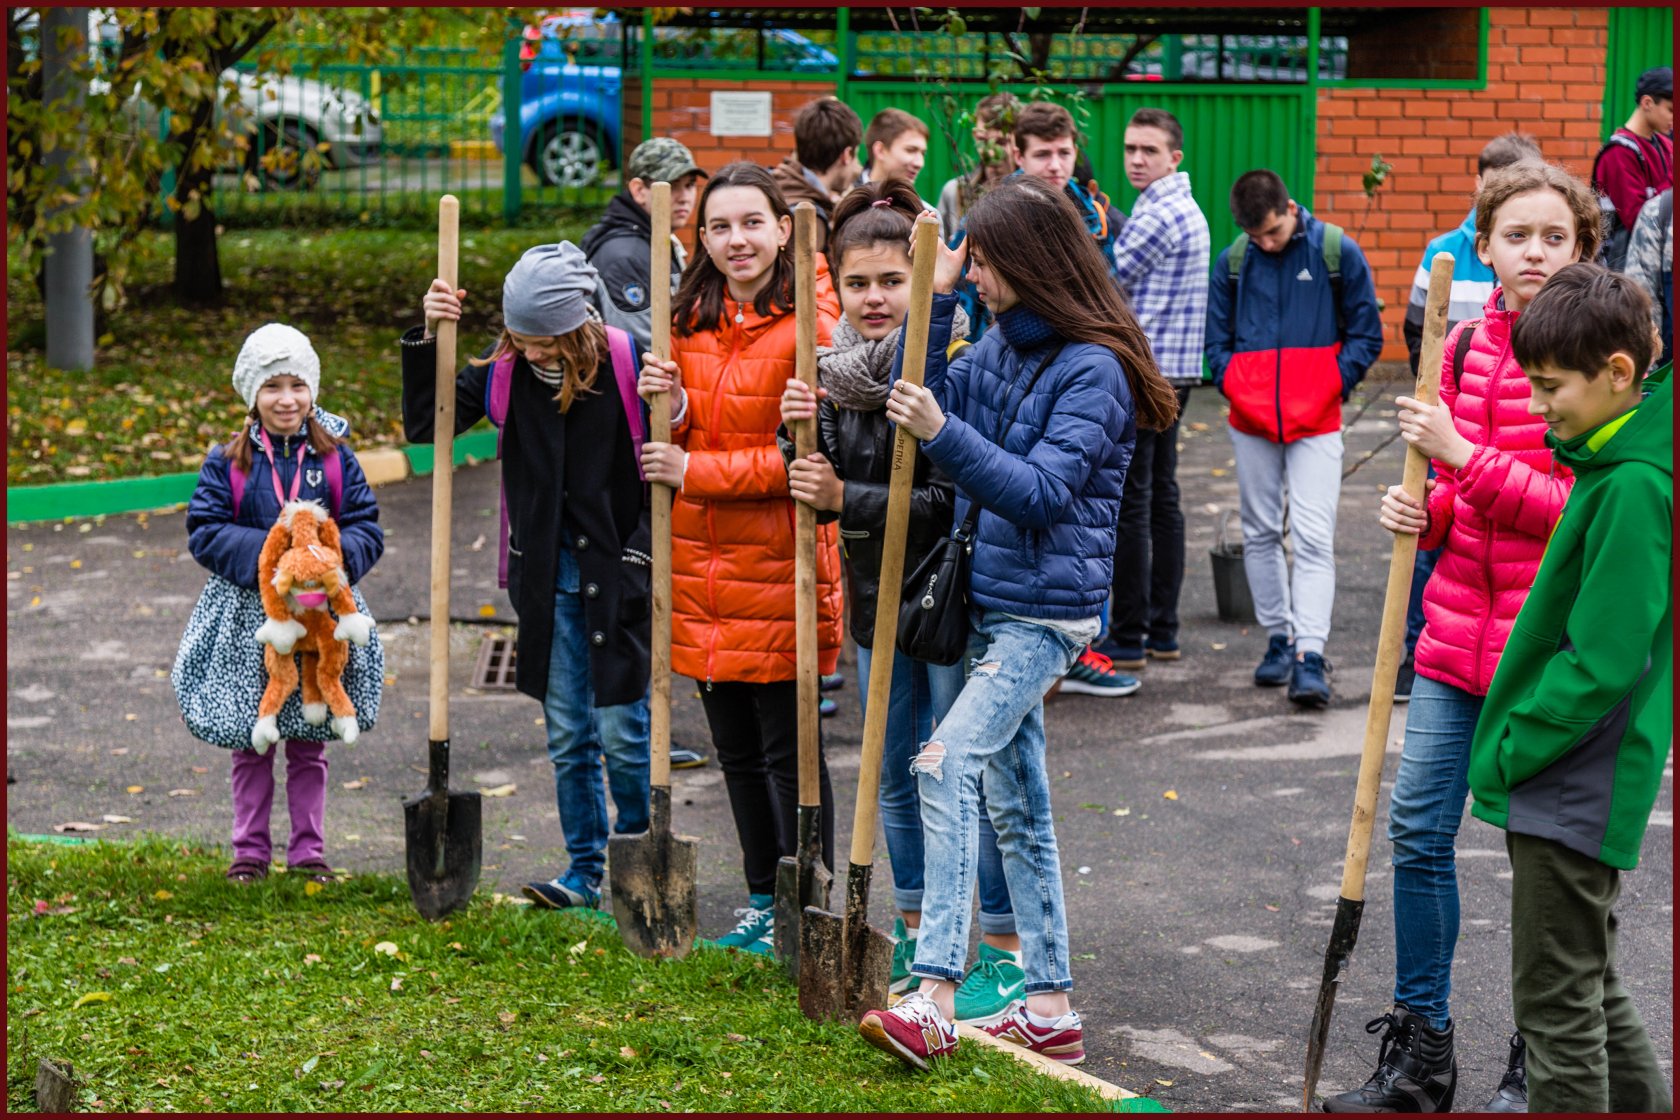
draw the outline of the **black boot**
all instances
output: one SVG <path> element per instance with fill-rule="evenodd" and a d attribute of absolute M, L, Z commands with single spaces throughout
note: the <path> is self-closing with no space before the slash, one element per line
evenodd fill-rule
<path fill-rule="evenodd" d="M 1430 1027 L 1425 1019 L 1398 1005 L 1394 1011 L 1370 1022 L 1366 1029 L 1371 1035 L 1384 1030 L 1377 1069 L 1366 1083 L 1358 1089 L 1324 1099 L 1325 1112 L 1358 1113 L 1393 1112 L 1423 1113 L 1450 1112 L 1453 1101 L 1457 1074 L 1453 1045 L 1453 1025 L 1439 1031 Z"/>
<path fill-rule="evenodd" d="M 1526 1047 L 1520 1033 L 1513 1033 L 1510 1040 L 1510 1049 L 1507 1069 L 1496 1092 L 1482 1111 L 1501 1113 L 1527 1113 L 1528 1103 L 1526 1076 Z"/>

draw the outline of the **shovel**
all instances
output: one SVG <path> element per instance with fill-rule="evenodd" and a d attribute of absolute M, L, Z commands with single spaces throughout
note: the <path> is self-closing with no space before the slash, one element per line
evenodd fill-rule
<path fill-rule="evenodd" d="M 423 917 L 433 921 L 467 904 L 479 881 L 482 848 L 480 793 L 451 791 L 448 786 L 449 752 L 448 714 L 450 559 L 452 508 L 452 469 L 455 414 L 457 322 L 445 319 L 437 325 L 430 607 L 431 614 L 429 768 L 426 789 L 404 802 L 407 876 L 414 904 Z M 458 200 L 445 194 L 439 204 L 438 276 L 454 291 L 458 282 Z"/>
<path fill-rule="evenodd" d="M 797 978 L 802 914 L 807 907 L 827 908 L 833 873 L 823 862 L 819 764 L 819 688 L 815 510 L 804 502 L 795 502 L 795 569 L 798 735 L 798 802 L 796 852 L 778 861 L 774 900 L 774 950 L 792 978 Z M 795 206 L 795 244 L 796 376 L 814 391 L 817 387 L 815 277 L 816 211 L 808 201 Z M 792 425 L 796 456 L 802 459 L 817 450 L 815 418 Z"/>
<path fill-rule="evenodd" d="M 1404 636 L 1406 608 L 1418 539 L 1414 534 L 1396 533 L 1394 537 L 1351 825 L 1349 831 L 1340 894 L 1309 1033 L 1302 1109 L 1310 1112 L 1322 1066 L 1337 989 L 1347 968 L 1360 928 L 1369 847 L 1393 704 L 1394 689 Z M 1419 370 L 1414 396 L 1427 404 L 1437 402 L 1454 260 L 1450 253 L 1440 252 L 1433 259 L 1427 296 Z M 1412 497 L 1423 500 L 1429 459 L 1415 448 L 1408 448 L 1401 485 Z"/>
<path fill-rule="evenodd" d="M 893 950 L 892 937 L 868 924 L 868 901 L 877 817 L 879 780 L 889 706 L 917 440 L 901 429 L 896 433 L 880 570 L 865 725 L 850 850 L 844 918 L 811 906 L 804 911 L 799 976 L 799 1009 L 810 1018 L 858 1020 L 871 1009 L 885 1008 Z M 916 222 L 909 311 L 906 323 L 901 377 L 912 385 L 922 385 L 927 347 L 934 266 L 938 248 L 938 219 L 923 215 Z"/>
<path fill-rule="evenodd" d="M 652 484 L 652 638 L 650 698 L 650 813 L 647 833 L 610 836 L 608 854 L 612 906 L 622 940 L 630 950 L 643 957 L 683 958 L 693 946 L 698 926 L 696 893 L 697 841 L 671 833 L 670 743 L 672 566 L 671 487 Z M 651 259 L 650 263 L 651 353 L 661 359 L 669 359 L 672 318 L 670 307 L 671 206 L 669 182 L 654 182 L 651 191 Z M 672 439 L 668 396 L 660 393 L 650 401 L 650 440 L 668 443 Z"/>

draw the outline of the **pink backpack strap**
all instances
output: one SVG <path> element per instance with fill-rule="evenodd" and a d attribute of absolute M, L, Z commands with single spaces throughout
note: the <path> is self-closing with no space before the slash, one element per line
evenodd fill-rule
<path fill-rule="evenodd" d="M 512 372 L 516 356 L 510 349 L 493 363 L 490 377 L 486 386 L 486 413 L 497 430 L 497 459 L 501 458 L 503 433 L 509 405 Z M 500 520 L 498 558 L 498 587 L 505 590 L 508 585 L 508 555 L 510 531 L 505 479 L 500 488 Z"/>
<path fill-rule="evenodd" d="M 608 325 L 606 329 L 611 361 L 633 443 L 633 449 L 639 477 L 645 480 L 641 463 L 641 454 L 646 435 L 646 427 L 641 400 L 636 391 L 639 374 L 635 361 L 631 337 L 623 330 Z"/>
<path fill-rule="evenodd" d="M 247 473 L 236 464 L 230 461 L 229 468 L 229 479 L 232 497 L 233 519 L 237 520 L 242 502 L 247 481 Z"/>

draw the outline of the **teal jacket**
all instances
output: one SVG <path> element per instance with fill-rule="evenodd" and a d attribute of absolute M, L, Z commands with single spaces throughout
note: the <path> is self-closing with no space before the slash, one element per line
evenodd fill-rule
<path fill-rule="evenodd" d="M 1672 395 L 1667 365 L 1647 379 L 1647 396 L 1636 409 L 1570 441 L 1546 437 L 1558 462 L 1576 473 L 1574 487 L 1495 674 L 1475 733 L 1469 765 L 1474 816 L 1509 831 L 1549 839 L 1617 869 L 1635 868 L 1670 747 L 1673 714 L 1672 581 L 1673 470 Z"/>

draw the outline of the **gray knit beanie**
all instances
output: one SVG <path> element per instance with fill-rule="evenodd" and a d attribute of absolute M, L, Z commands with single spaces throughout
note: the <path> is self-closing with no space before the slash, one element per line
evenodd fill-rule
<path fill-rule="evenodd" d="M 503 312 L 505 328 L 522 335 L 544 337 L 565 335 L 579 328 L 587 319 L 589 302 L 596 288 L 597 272 L 580 248 L 568 241 L 540 246 L 527 250 L 505 278 L 503 288 Z"/>

